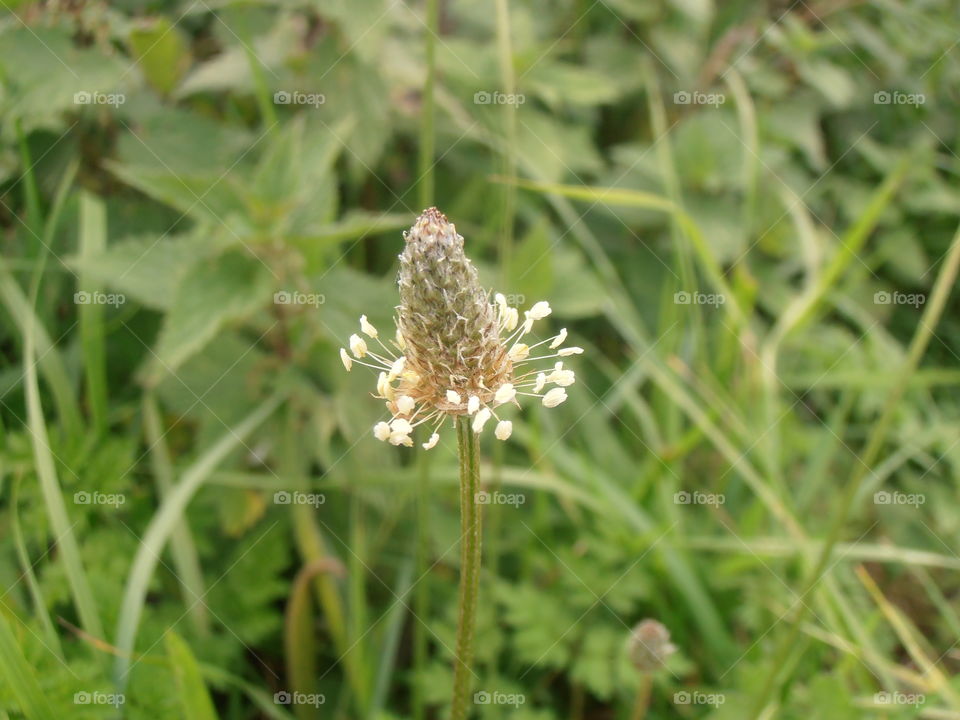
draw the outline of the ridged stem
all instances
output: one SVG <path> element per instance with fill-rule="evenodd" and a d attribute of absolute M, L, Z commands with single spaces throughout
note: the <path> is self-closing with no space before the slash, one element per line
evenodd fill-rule
<path fill-rule="evenodd" d="M 479 489 L 479 434 L 472 432 L 470 418 L 462 416 L 457 419 L 458 446 L 460 470 L 461 550 L 461 568 L 460 573 L 458 626 L 456 639 L 453 696 L 451 711 L 451 720 L 463 720 L 467 717 L 471 690 L 472 662 L 481 562 L 481 506 L 476 502 Z"/>

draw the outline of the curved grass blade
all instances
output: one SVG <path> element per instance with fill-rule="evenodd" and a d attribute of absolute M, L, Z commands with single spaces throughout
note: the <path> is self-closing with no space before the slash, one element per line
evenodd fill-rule
<path fill-rule="evenodd" d="M 184 601 L 195 629 L 201 637 L 209 634 L 209 618 L 206 606 L 197 600 L 205 596 L 205 585 L 196 547 L 185 516 L 176 524 L 171 537 L 171 549 L 177 576 L 183 590 Z M 149 391 L 144 393 L 143 406 L 144 432 L 149 448 L 151 467 L 162 499 L 167 497 L 174 485 L 174 471 L 162 426 L 160 415 L 154 395 Z"/>
<path fill-rule="evenodd" d="M 11 692 L 28 720 L 56 720 L 56 717 L 39 683 L 34 669 L 30 667 L 19 646 L 3 611 L 0 611 L 0 672 Z"/>
<path fill-rule="evenodd" d="M 26 323 L 24 360 L 25 388 L 28 422 L 27 426 L 33 448 L 37 473 L 47 512 L 58 545 L 72 595 L 84 629 L 94 637 L 103 637 L 103 629 L 91 589 L 81 559 L 79 550 L 67 512 L 57 475 L 53 452 L 50 447 L 40 396 L 36 367 L 35 352 L 36 319 L 31 311 Z"/>
<path fill-rule="evenodd" d="M 285 397 L 281 392 L 266 399 L 235 427 L 230 429 L 185 470 L 179 482 L 164 500 L 152 519 L 143 537 L 128 577 L 117 625 L 115 644 L 118 651 L 114 672 L 115 683 L 121 692 L 126 684 L 137 630 L 151 577 L 165 545 L 180 520 L 190 500 L 216 466 L 278 408 Z"/>
<path fill-rule="evenodd" d="M 34 606 L 34 610 L 42 625 L 47 646 L 63 661 L 64 656 L 61 643 L 49 614 L 45 601 L 36 578 L 23 536 L 19 515 L 18 502 L 20 479 L 17 478 L 13 481 L 10 500 L 11 526 L 11 533 L 19 561 L 23 569 L 22 576 L 25 580 Z"/>
<path fill-rule="evenodd" d="M 78 310 L 86 379 L 87 399 L 94 428 L 100 434 L 106 429 L 108 411 L 104 319 L 104 306 L 96 301 L 79 304 Z M 79 253 L 82 260 L 103 253 L 106 247 L 106 210 L 104 201 L 84 191 L 80 196 L 80 216 Z M 82 293 L 93 293 L 101 291 L 101 287 L 84 274 L 80 279 L 78 290 Z"/>
<path fill-rule="evenodd" d="M 218 717 L 200 671 L 196 658 L 184 640 L 172 630 L 168 630 L 164 637 L 164 641 L 171 670 L 174 676 L 180 702 L 182 717 L 186 720 L 217 720 Z"/>

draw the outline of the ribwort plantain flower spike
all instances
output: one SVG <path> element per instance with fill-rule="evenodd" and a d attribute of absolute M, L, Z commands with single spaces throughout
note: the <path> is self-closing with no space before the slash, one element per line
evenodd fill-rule
<path fill-rule="evenodd" d="M 575 374 L 559 361 L 552 367 L 535 367 L 538 362 L 583 353 L 580 347 L 561 347 L 567 338 L 567 329 L 534 344 L 524 340 L 535 324 L 553 312 L 548 302 L 540 301 L 524 312 L 521 324 L 519 309 L 510 306 L 505 296 L 497 292 L 492 299 L 479 283 L 477 271 L 464 252 L 464 239 L 440 211 L 433 207 L 425 210 L 405 234 L 398 279 L 401 304 L 397 307 L 395 340 L 385 342 L 364 314 L 360 319 L 360 333 L 349 336 L 349 354 L 345 348 L 339 354 L 347 372 L 357 363 L 380 371 L 375 396 L 384 400 L 391 417 L 374 425 L 375 438 L 392 444 L 413 447 L 411 433 L 423 423 L 431 427 L 428 440 L 420 444 L 427 450 L 438 444 L 440 428 L 448 417 L 471 416 L 473 432 L 480 433 L 491 417 L 497 419 L 495 437 L 505 441 L 512 433 L 512 423 L 499 417 L 506 405 L 520 406 L 521 397 L 539 397 L 544 406 L 552 409 L 567 399 L 565 388 L 575 383 Z"/>

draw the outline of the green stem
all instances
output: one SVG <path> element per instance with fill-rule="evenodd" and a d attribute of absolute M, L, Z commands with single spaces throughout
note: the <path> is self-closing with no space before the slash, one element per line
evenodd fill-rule
<path fill-rule="evenodd" d="M 652 677 L 650 673 L 641 673 L 641 678 L 631 716 L 631 720 L 644 720 L 648 711 L 651 693 L 652 681 Z"/>
<path fill-rule="evenodd" d="M 435 154 L 435 95 L 436 73 L 436 41 L 439 30 L 439 0 L 426 0 L 424 45 L 426 70 L 422 95 L 418 161 L 418 190 L 419 208 L 425 209 L 435 204 L 434 158 Z M 415 613 L 418 618 L 425 619 L 429 617 L 429 595 L 428 560 L 430 535 L 429 514 L 430 470 L 428 453 L 418 449 L 418 481 L 416 548 L 416 574 L 417 582 L 414 600 Z M 428 646 L 425 622 L 413 622 L 413 675 L 412 720 L 424 720 L 426 713 L 426 702 L 424 691 Z"/>
<path fill-rule="evenodd" d="M 434 130 L 435 114 L 434 92 L 436 76 L 436 40 L 439 30 L 439 0 L 427 0 L 425 11 L 425 58 L 426 72 L 422 94 L 418 162 L 418 197 L 421 210 L 434 205 L 434 176 L 435 134 Z"/>
<path fill-rule="evenodd" d="M 838 510 L 834 518 L 814 569 L 810 575 L 798 599 L 800 604 L 769 665 L 770 669 L 749 717 L 758 718 L 766 707 L 772 694 L 779 685 L 778 678 L 796 644 L 801 625 L 810 606 L 803 599 L 811 593 L 828 569 L 828 565 L 867 472 L 871 470 L 881 451 L 900 401 L 940 319 L 960 267 L 960 229 L 953 240 L 947 257 L 934 285 L 929 302 L 911 342 L 907 356 L 896 383 L 888 397 L 882 413 L 871 433 L 865 450 L 841 498 Z"/>
<path fill-rule="evenodd" d="M 430 526 L 429 498 L 430 478 L 429 455 L 428 451 L 418 450 L 417 463 L 418 473 L 416 571 L 417 584 L 414 599 L 416 616 L 423 619 L 429 618 L 430 606 L 429 560 Z M 426 705 L 424 680 L 425 676 L 428 645 L 423 621 L 413 624 L 413 643 L 414 673 L 412 714 L 413 720 L 423 720 L 426 713 Z"/>
<path fill-rule="evenodd" d="M 473 432 L 469 417 L 462 416 L 457 419 L 458 444 L 460 468 L 461 552 L 461 570 L 459 592 L 459 617 L 455 653 L 454 681 L 451 720 L 463 720 L 467 717 L 471 686 L 473 643 L 475 630 L 481 559 L 481 507 L 476 501 L 476 495 L 479 491 L 479 435 Z"/>
<path fill-rule="evenodd" d="M 499 258 L 504 286 L 508 287 L 511 274 L 511 265 L 514 227 L 515 193 L 517 129 L 517 105 L 504 104 L 501 109 L 501 114 L 504 124 L 504 145 L 502 172 L 508 180 L 504 187 L 502 225 L 499 248 Z M 499 69 L 504 93 L 508 95 L 516 95 L 516 81 L 513 60 L 508 0 L 496 0 L 496 31 Z"/>

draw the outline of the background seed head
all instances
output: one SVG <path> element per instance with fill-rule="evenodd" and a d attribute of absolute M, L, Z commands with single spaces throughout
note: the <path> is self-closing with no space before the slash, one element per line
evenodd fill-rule
<path fill-rule="evenodd" d="M 629 653 L 631 661 L 637 669 L 643 672 L 651 672 L 662 668 L 667 658 L 675 652 L 676 648 L 670 641 L 670 634 L 666 627 L 658 621 L 651 619 L 644 619 L 633 628 L 629 641 Z"/>

